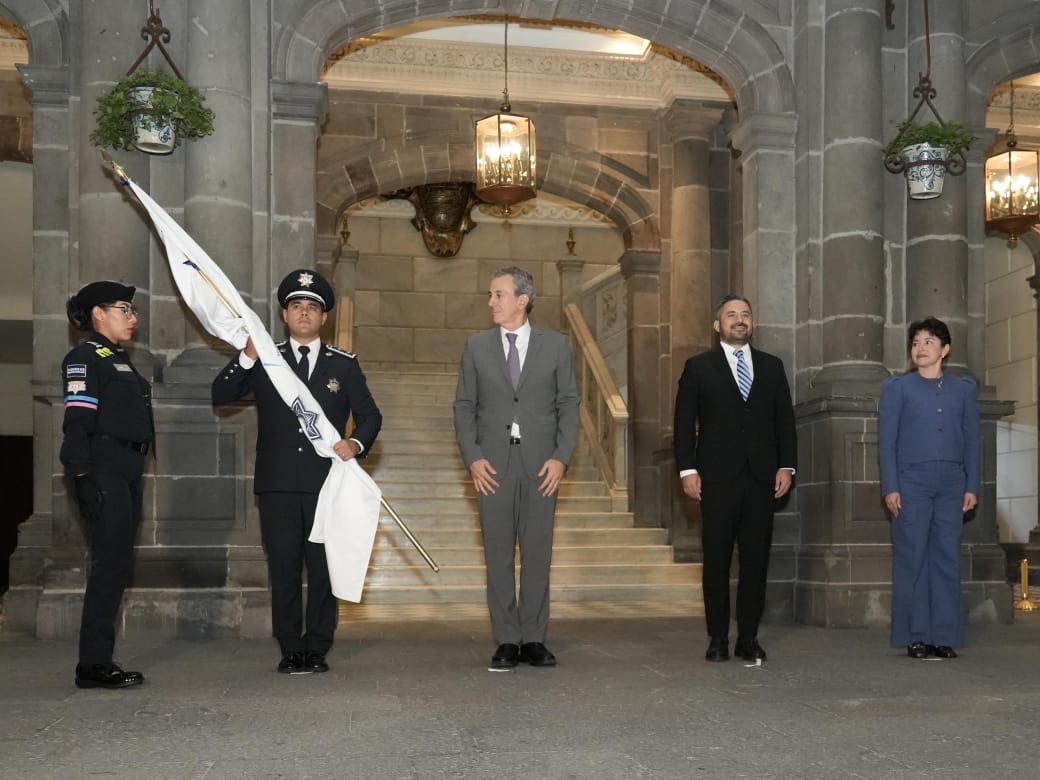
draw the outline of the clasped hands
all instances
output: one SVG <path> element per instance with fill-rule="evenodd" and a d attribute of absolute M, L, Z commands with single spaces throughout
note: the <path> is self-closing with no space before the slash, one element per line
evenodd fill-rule
<path fill-rule="evenodd" d="M 493 495 L 500 483 L 493 477 L 498 473 L 486 458 L 482 458 L 470 464 L 470 470 L 476 490 L 483 495 Z M 557 490 L 566 470 L 565 464 L 557 459 L 549 458 L 543 465 L 537 476 L 543 479 L 538 489 L 541 494 L 546 497 L 552 496 Z"/>

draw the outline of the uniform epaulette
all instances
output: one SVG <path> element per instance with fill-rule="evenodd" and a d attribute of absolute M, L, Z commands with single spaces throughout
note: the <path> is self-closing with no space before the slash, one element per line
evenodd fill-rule
<path fill-rule="evenodd" d="M 331 352 L 353 359 L 357 359 L 356 353 L 349 352 L 342 350 L 330 345 L 325 345 L 325 348 Z"/>

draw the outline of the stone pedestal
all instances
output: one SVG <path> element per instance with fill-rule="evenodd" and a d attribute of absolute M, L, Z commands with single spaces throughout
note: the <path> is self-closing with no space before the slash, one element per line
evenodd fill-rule
<path fill-rule="evenodd" d="M 797 574 L 794 590 L 793 615 L 800 622 L 829 627 L 881 626 L 890 624 L 892 564 L 891 527 L 881 499 L 876 397 L 865 389 L 861 396 L 814 400 L 796 405 L 800 449 L 797 498 L 801 520 Z M 1011 620 L 1010 590 L 1004 576 L 1004 553 L 997 540 L 996 517 L 996 420 L 1012 411 L 1010 403 L 983 399 L 980 403 L 982 415 L 982 495 L 973 520 L 967 524 L 961 541 L 964 605 L 970 620 Z M 770 582 L 778 575 L 771 566 Z"/>

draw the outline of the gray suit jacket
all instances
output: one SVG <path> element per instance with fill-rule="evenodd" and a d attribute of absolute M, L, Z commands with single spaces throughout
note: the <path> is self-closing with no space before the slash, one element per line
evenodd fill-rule
<path fill-rule="evenodd" d="M 510 435 L 513 418 L 518 422 L 523 442 L 519 448 L 526 473 L 533 479 L 547 459 L 554 458 L 568 465 L 578 440 L 580 400 L 576 382 L 574 360 L 569 344 L 563 334 L 533 326 L 518 388 L 514 389 L 508 375 L 499 326 L 473 336 L 468 341 L 462 357 L 454 406 L 455 429 L 462 456 L 467 468 L 480 458 L 487 458 L 499 473 L 506 468 L 511 451 Z"/>

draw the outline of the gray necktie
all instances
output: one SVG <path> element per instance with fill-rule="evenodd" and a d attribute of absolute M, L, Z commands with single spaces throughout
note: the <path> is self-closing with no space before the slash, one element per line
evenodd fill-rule
<path fill-rule="evenodd" d="M 518 386 L 521 373 L 521 369 L 519 355 L 516 343 L 518 335 L 514 333 L 507 333 L 506 337 L 509 342 L 508 352 L 506 361 L 509 374 L 514 390 Z"/>

